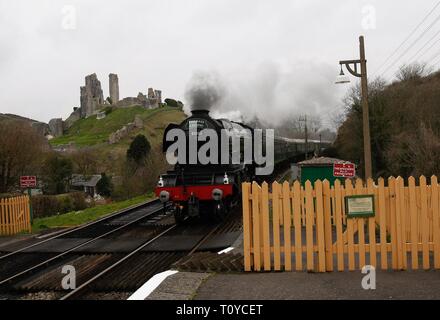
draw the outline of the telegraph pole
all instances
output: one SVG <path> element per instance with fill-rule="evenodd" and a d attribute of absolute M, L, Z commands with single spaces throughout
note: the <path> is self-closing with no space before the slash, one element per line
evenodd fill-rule
<path fill-rule="evenodd" d="M 309 159 L 308 158 L 308 133 L 307 120 L 307 116 L 306 114 L 302 120 L 301 117 L 299 121 L 304 121 L 305 123 L 305 151 L 306 149 L 305 156 L 305 160 Z"/>
<path fill-rule="evenodd" d="M 350 74 L 361 79 L 361 92 L 363 119 L 363 135 L 364 157 L 365 173 L 364 171 L 365 179 L 372 178 L 372 168 L 371 145 L 370 132 L 369 119 L 368 96 L 367 61 L 365 57 L 365 51 L 364 36 L 359 36 L 360 60 L 350 60 L 340 61 L 341 68 L 341 72 L 336 83 L 339 84 L 351 82 L 344 74 L 342 67 L 344 64 Z M 360 65 L 360 74 L 358 71 L 358 65 Z"/>
<path fill-rule="evenodd" d="M 362 101 L 363 117 L 363 127 L 364 149 L 365 173 L 365 179 L 372 178 L 371 147 L 370 129 L 369 120 L 368 94 L 368 89 L 367 66 L 365 56 L 365 52 L 364 37 L 361 35 L 359 39 L 360 45 L 361 74 Z"/>

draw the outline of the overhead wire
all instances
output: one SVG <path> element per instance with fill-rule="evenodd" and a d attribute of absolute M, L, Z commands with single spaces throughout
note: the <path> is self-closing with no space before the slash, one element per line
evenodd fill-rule
<path fill-rule="evenodd" d="M 413 48 L 432 27 L 439 21 L 440 21 L 440 13 L 431 24 L 412 42 L 410 46 L 399 55 L 398 58 L 393 61 L 381 74 L 381 76 L 384 76 L 397 62 L 401 60 L 402 57 L 406 55 L 409 51 L 409 50 Z"/>
<path fill-rule="evenodd" d="M 373 73 L 374 74 L 375 74 L 384 67 L 389 60 L 400 50 L 403 46 L 417 31 L 423 24 L 431 15 L 437 8 L 440 4 L 439 0 L 434 6 L 422 20 L 410 33 L 397 47 L 383 62 Z"/>

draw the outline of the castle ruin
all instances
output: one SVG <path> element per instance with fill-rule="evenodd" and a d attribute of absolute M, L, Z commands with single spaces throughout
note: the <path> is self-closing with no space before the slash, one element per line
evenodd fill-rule
<path fill-rule="evenodd" d="M 104 104 L 104 99 L 100 81 L 97 79 L 97 75 L 95 73 L 90 75 L 86 76 L 85 81 L 85 86 L 80 87 L 80 99 L 81 117 L 87 117 L 94 114 L 98 109 L 100 105 Z"/>
<path fill-rule="evenodd" d="M 118 76 L 115 74 L 109 74 L 109 93 L 112 105 L 113 104 L 115 104 L 119 102 L 119 91 Z"/>
<path fill-rule="evenodd" d="M 97 75 L 94 73 L 85 77 L 85 86 L 80 87 L 80 108 L 75 108 L 71 115 L 63 122 L 63 130 L 66 130 L 72 126 L 74 122 L 82 118 L 86 118 L 98 114 L 100 109 L 111 103 L 111 106 L 118 108 L 125 108 L 135 106 L 141 106 L 150 109 L 154 109 L 160 107 L 162 103 L 162 91 L 151 88 L 147 89 L 147 94 L 139 93 L 137 97 L 127 97 L 121 100 L 119 97 L 119 86 L 118 75 L 113 73 L 109 73 L 109 101 L 104 99 L 103 91 L 101 86 L 101 82 L 98 80 Z M 55 132 L 52 133 L 53 136 L 60 136 L 60 119 L 52 119 L 51 122 Z"/>

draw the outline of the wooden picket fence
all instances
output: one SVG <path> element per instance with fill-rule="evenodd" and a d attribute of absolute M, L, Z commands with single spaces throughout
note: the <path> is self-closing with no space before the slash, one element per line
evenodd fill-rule
<path fill-rule="evenodd" d="M 0 235 L 14 235 L 24 231 L 31 232 L 30 211 L 30 205 L 28 196 L 19 196 L 17 197 L 0 199 Z"/>
<path fill-rule="evenodd" d="M 431 184 L 427 186 L 427 179 L 421 176 L 417 187 L 415 177 L 410 177 L 406 184 L 403 178 L 390 177 L 385 185 L 385 179 L 379 179 L 377 185 L 371 178 L 365 185 L 362 180 L 358 180 L 353 184 L 350 179 L 343 183 L 336 181 L 334 186 L 330 186 L 329 181 L 316 181 L 313 188 L 309 180 L 303 188 L 298 181 L 291 186 L 286 182 L 281 185 L 275 182 L 270 189 L 268 184 L 246 183 L 242 184 L 243 210 L 244 252 L 245 271 L 277 271 L 286 270 L 325 272 L 330 271 L 359 270 L 368 264 L 385 270 L 428 269 L 440 269 L 440 238 L 439 187 L 437 177 L 431 177 Z M 346 212 L 344 198 L 353 195 L 374 195 L 375 216 L 367 218 L 348 218 Z"/>

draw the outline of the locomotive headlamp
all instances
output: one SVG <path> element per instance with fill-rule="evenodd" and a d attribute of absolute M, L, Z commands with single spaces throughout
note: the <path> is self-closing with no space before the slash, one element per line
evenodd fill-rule
<path fill-rule="evenodd" d="M 217 188 L 212 191 L 212 198 L 216 201 L 220 201 L 222 199 L 223 195 L 223 191 L 219 189 L 218 190 Z"/>
<path fill-rule="evenodd" d="M 163 187 L 164 186 L 164 182 L 162 176 L 160 176 L 160 178 L 158 182 L 158 187 Z"/>
<path fill-rule="evenodd" d="M 170 196 L 169 192 L 165 191 L 161 191 L 159 197 L 160 201 L 163 203 L 165 203 L 169 201 L 170 197 Z"/>
<path fill-rule="evenodd" d="M 229 179 L 227 173 L 225 173 L 223 182 L 225 183 L 223 184 L 229 184 Z"/>

